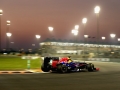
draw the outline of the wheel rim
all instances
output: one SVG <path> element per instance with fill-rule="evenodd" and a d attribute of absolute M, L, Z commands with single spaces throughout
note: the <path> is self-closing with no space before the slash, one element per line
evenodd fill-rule
<path fill-rule="evenodd" d="M 68 67 L 64 66 L 60 69 L 62 69 L 62 72 L 67 72 L 67 68 Z"/>

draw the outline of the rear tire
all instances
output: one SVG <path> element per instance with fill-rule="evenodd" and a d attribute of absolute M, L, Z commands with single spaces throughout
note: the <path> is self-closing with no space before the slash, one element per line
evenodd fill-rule
<path fill-rule="evenodd" d="M 47 65 L 44 66 L 44 63 L 41 67 L 42 71 L 47 72 L 48 72 L 52 69 L 50 69 L 50 65 L 45 66 Z"/>

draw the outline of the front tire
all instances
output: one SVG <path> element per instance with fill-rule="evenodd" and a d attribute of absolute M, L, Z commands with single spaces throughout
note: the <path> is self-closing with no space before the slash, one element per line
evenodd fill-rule
<path fill-rule="evenodd" d="M 59 64 L 58 66 L 57 64 L 57 71 L 61 73 L 65 73 L 68 72 L 68 69 L 66 65 Z"/>
<path fill-rule="evenodd" d="M 87 65 L 87 70 L 90 72 L 94 71 L 94 64 L 90 63 Z"/>

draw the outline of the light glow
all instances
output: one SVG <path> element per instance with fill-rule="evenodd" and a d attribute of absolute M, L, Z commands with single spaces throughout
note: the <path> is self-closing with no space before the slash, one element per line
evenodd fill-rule
<path fill-rule="evenodd" d="M 3 13 L 3 10 L 0 9 L 0 15 L 4 14 Z"/>
<path fill-rule="evenodd" d="M 12 36 L 12 33 L 6 33 L 7 36 L 10 37 Z"/>
<path fill-rule="evenodd" d="M 105 37 L 101 37 L 103 41 L 104 39 L 105 41 Z"/>
<path fill-rule="evenodd" d="M 78 30 L 73 29 L 72 32 L 74 35 L 78 35 Z"/>
<path fill-rule="evenodd" d="M 75 29 L 78 30 L 79 29 L 79 25 L 75 25 Z"/>
<path fill-rule="evenodd" d="M 114 34 L 110 34 L 110 37 L 113 38 L 117 35 Z"/>
<path fill-rule="evenodd" d="M 120 41 L 120 38 L 118 38 L 118 41 Z"/>
<path fill-rule="evenodd" d="M 38 40 L 41 36 L 40 35 L 36 35 L 36 37 Z"/>
<path fill-rule="evenodd" d="M 83 24 L 86 24 L 87 22 L 87 18 L 83 18 L 82 21 Z"/>
<path fill-rule="evenodd" d="M 84 35 L 85 38 L 88 38 L 88 35 Z"/>
<path fill-rule="evenodd" d="M 94 9 L 95 14 L 96 13 L 99 13 L 100 11 L 100 7 L 98 6 L 97 5 Z"/>
<path fill-rule="evenodd" d="M 52 27 L 48 27 L 49 32 L 50 31 L 53 31 L 54 28 Z"/>
<path fill-rule="evenodd" d="M 11 22 L 9 20 L 6 21 L 8 26 L 9 25 L 10 25 Z"/>

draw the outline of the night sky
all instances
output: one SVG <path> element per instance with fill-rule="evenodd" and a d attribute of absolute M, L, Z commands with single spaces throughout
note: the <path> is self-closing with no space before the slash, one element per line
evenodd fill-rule
<path fill-rule="evenodd" d="M 96 37 L 97 27 L 97 18 L 95 13 L 94 12 L 94 7 L 98 5 L 99 5 L 101 9 L 100 13 L 99 22 L 100 37 L 104 36 L 106 37 L 106 41 L 110 41 L 110 34 L 112 33 L 116 34 L 115 42 L 116 41 L 117 43 L 117 38 L 120 38 L 120 32 L 119 34 L 120 26 L 120 0 L 0 0 L 0 9 L 4 10 L 3 11 L 3 14 L 1 18 L 2 34 L 2 48 L 6 48 L 6 31 L 7 27 L 6 22 L 8 20 L 12 21 L 10 26 L 9 29 L 12 34 L 12 37 L 10 38 L 10 42 L 14 42 L 14 47 L 21 48 L 33 48 L 32 44 L 36 44 L 35 48 L 36 47 L 38 46 L 38 43 L 43 41 L 47 38 L 50 38 L 50 36 L 53 35 L 56 39 L 65 39 L 69 40 L 70 39 L 74 40 L 74 35 L 72 35 L 71 31 L 74 27 L 76 24 L 80 25 L 78 37 L 78 40 L 83 40 L 83 35 L 84 25 L 82 24 L 82 20 L 85 16 L 88 20 L 88 21 L 85 28 L 86 30 L 86 34 Z M 54 31 L 51 33 L 48 30 L 48 26 L 50 26 L 54 27 Z M 37 40 L 35 37 L 36 34 L 42 35 L 41 36 L 40 40 Z"/>

